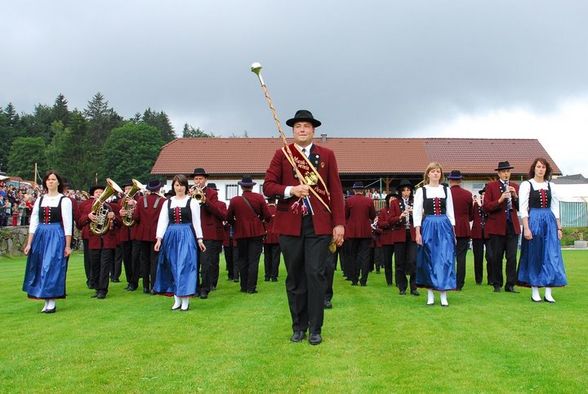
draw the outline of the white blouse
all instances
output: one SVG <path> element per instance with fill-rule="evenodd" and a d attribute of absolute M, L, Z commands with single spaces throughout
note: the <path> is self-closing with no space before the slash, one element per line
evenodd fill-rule
<path fill-rule="evenodd" d="M 519 211 L 522 218 L 529 216 L 529 198 L 531 190 L 531 186 L 530 183 L 532 183 L 534 190 L 548 190 L 548 184 L 550 185 L 551 193 L 551 203 L 550 208 L 554 215 L 557 220 L 560 216 L 559 205 L 559 197 L 557 191 L 557 189 L 553 183 L 547 181 L 539 183 L 534 180 L 536 179 L 531 179 L 529 182 L 525 181 L 520 183 L 519 190 Z"/>
<path fill-rule="evenodd" d="M 73 219 L 72 214 L 72 201 L 66 197 L 62 199 L 61 210 L 62 222 L 64 229 L 65 236 L 72 236 L 72 230 Z M 39 224 L 39 204 L 42 197 L 38 197 L 34 204 L 30 220 L 29 231 L 30 234 L 34 234 Z M 59 204 L 59 200 L 64 195 L 60 193 L 56 196 L 43 195 L 43 200 L 42 207 L 57 207 Z"/>
<path fill-rule="evenodd" d="M 455 226 L 455 221 L 453 204 L 451 191 L 445 197 L 444 186 L 440 185 L 435 187 L 430 185 L 426 185 L 424 186 L 427 190 L 427 198 L 446 198 L 446 215 L 449 219 L 452 225 Z M 413 215 L 414 227 L 420 227 L 422 223 L 424 211 L 423 191 L 421 187 L 416 190 L 414 197 Z M 447 189 L 449 192 L 449 187 Z"/>
<path fill-rule="evenodd" d="M 186 206 L 186 198 L 190 199 L 189 205 L 191 210 L 192 224 L 197 238 L 203 238 L 200 217 L 200 204 L 194 199 L 187 196 L 180 200 L 175 196 L 173 196 L 166 202 L 165 202 L 160 212 L 157 226 L 156 237 L 163 239 L 166 230 L 169 224 L 169 208 L 175 208 L 177 207 L 182 208 Z"/>

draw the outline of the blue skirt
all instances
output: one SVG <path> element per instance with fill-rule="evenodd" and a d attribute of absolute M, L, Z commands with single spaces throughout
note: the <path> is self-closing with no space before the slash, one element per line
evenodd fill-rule
<path fill-rule="evenodd" d="M 156 278 L 153 288 L 156 293 L 180 296 L 181 297 L 195 295 L 197 287 L 197 253 L 195 236 L 191 224 L 170 224 L 165 232 L 158 258 Z"/>
<path fill-rule="evenodd" d="M 549 208 L 531 208 L 528 219 L 529 223 L 529 227 L 533 236 L 532 240 L 527 240 L 523 237 L 522 241 L 519 265 L 518 280 L 519 285 L 523 286 L 544 287 L 559 287 L 567 285 L 566 275 L 561 252 L 561 248 L 557 232 L 557 222 L 552 212 Z"/>
<path fill-rule="evenodd" d="M 23 288 L 30 298 L 47 299 L 65 298 L 66 295 L 65 288 L 67 268 L 67 259 L 64 255 L 65 243 L 65 236 L 62 223 L 54 223 L 46 224 L 40 223 L 34 233 L 30 251 L 27 258 Z"/>
<path fill-rule="evenodd" d="M 441 291 L 452 290 L 456 289 L 455 259 L 455 242 L 453 229 L 451 223 L 446 215 L 431 215 L 425 217 L 422 224 L 421 231 L 423 245 L 417 247 L 417 261 L 416 286 Z"/>

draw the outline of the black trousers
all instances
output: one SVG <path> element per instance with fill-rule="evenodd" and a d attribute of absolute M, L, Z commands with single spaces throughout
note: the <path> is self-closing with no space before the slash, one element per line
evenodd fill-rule
<path fill-rule="evenodd" d="M 113 250 L 115 251 L 111 272 L 111 280 L 115 281 L 119 280 L 120 276 L 122 272 L 122 266 L 123 252 L 121 244 L 120 244 Z"/>
<path fill-rule="evenodd" d="M 83 245 L 84 263 L 84 267 L 86 278 L 86 284 L 88 288 L 93 289 L 95 288 L 92 279 L 91 267 L 92 267 L 90 256 L 89 244 L 89 240 L 85 239 L 83 239 Z"/>
<path fill-rule="evenodd" d="M 396 284 L 399 290 L 406 291 L 408 286 L 410 285 L 410 290 L 416 290 L 416 260 L 417 246 L 416 242 L 412 241 L 409 234 L 407 234 L 407 240 L 404 242 L 394 244 L 395 263 L 395 268 Z M 409 279 L 407 282 L 407 275 Z"/>
<path fill-rule="evenodd" d="M 466 269 L 466 258 L 469 245 L 470 237 L 457 237 L 456 250 L 456 286 L 458 290 L 462 289 L 464 285 L 465 281 Z"/>
<path fill-rule="evenodd" d="M 350 278 L 353 284 L 360 282 L 363 284 L 367 283 L 370 267 L 369 252 L 371 240 L 370 238 L 351 238 L 346 240 L 350 245 L 350 250 L 349 263 L 351 267 Z"/>
<path fill-rule="evenodd" d="M 395 245 L 391 244 L 392 245 L 383 245 L 382 248 L 382 255 L 383 253 L 382 262 L 384 269 L 385 279 L 388 286 L 393 286 L 393 277 L 392 262 L 394 254 L 395 249 Z"/>
<path fill-rule="evenodd" d="M 340 264 L 343 275 L 347 280 L 351 280 L 351 270 L 349 260 L 350 262 L 350 255 L 351 247 L 349 242 L 344 242 L 341 248 L 340 249 Z"/>
<path fill-rule="evenodd" d="M 152 290 L 155 281 L 158 253 L 154 251 L 154 246 L 155 242 L 147 241 L 133 241 L 136 246 L 133 249 L 133 260 L 137 260 L 139 268 L 134 278 L 134 284 L 138 285 L 139 274 L 143 279 L 143 289 L 148 291 Z"/>
<path fill-rule="evenodd" d="M 264 256 L 264 275 L 265 279 L 277 279 L 279 271 L 279 267 L 281 250 L 279 244 L 263 244 Z"/>
<path fill-rule="evenodd" d="M 333 287 L 334 277 L 334 273 L 336 269 L 338 257 L 339 257 L 339 252 L 340 248 L 336 249 L 335 253 L 327 253 L 327 258 L 325 266 L 326 285 L 325 292 L 325 298 L 324 296 L 325 301 L 331 301 L 333 297 L 334 293 Z"/>
<path fill-rule="evenodd" d="M 494 284 L 493 276 L 493 272 L 491 259 L 490 254 L 491 250 L 489 244 L 489 240 L 484 237 L 484 234 L 482 239 L 472 239 L 472 246 L 474 257 L 474 266 L 475 280 L 477 284 L 482 284 L 483 280 L 483 269 L 484 257 L 486 261 L 487 281 L 488 284 Z"/>
<path fill-rule="evenodd" d="M 200 275 L 200 280 L 199 287 L 200 293 L 205 295 L 209 293 L 213 287 L 215 287 L 218 282 L 219 268 L 219 256 L 222 245 L 222 241 L 214 240 L 203 240 L 204 244 L 206 248 L 206 252 L 201 252 L 198 248 L 198 260 Z"/>
<path fill-rule="evenodd" d="M 115 249 L 94 249 L 90 251 L 90 255 L 92 278 L 92 283 L 94 284 L 94 288 L 100 293 L 107 294 L 109 283 L 109 276 L 112 268 L 114 257 Z"/>
<path fill-rule="evenodd" d="M 125 272 L 125 276 L 128 284 L 134 284 L 134 279 L 135 273 L 138 268 L 135 268 L 133 260 L 133 240 L 123 242 L 119 245 L 122 255 L 122 261 L 124 265 Z M 120 265 L 118 274 L 120 275 Z M 116 259 L 115 264 L 116 266 Z"/>
<path fill-rule="evenodd" d="M 383 261 L 384 256 L 383 247 L 378 247 L 371 248 L 373 251 L 373 258 L 374 266 L 379 273 L 380 269 L 380 268 L 384 266 Z"/>
<path fill-rule="evenodd" d="M 518 236 L 515 232 L 511 222 L 507 222 L 507 230 L 505 236 L 495 235 L 491 235 L 489 240 L 490 244 L 491 254 L 493 262 L 493 285 L 496 289 L 502 287 L 504 283 L 503 270 L 503 258 L 506 257 L 506 278 L 505 289 L 515 285 L 517 278 L 516 258 L 518 243 Z"/>
<path fill-rule="evenodd" d="M 332 238 L 332 235 L 316 235 L 314 231 L 311 214 L 302 218 L 302 230 L 300 236 L 280 236 L 280 243 L 287 271 L 286 288 L 292 321 L 292 330 L 297 331 L 305 331 L 309 328 L 311 333 L 321 333 L 324 316 L 324 305 L 326 281 L 325 266 L 327 260 L 328 246 Z"/>
<path fill-rule="evenodd" d="M 229 280 L 233 280 L 235 276 L 234 263 L 234 258 L 233 247 L 231 246 L 224 246 L 223 244 L 223 249 L 226 267 L 227 275 L 228 273 L 228 278 Z"/>
<path fill-rule="evenodd" d="M 262 242 L 262 236 L 256 237 L 237 239 L 238 251 L 238 255 L 240 278 L 240 286 L 242 291 L 252 291 L 256 290 L 258 276 L 259 262 L 263 245 Z"/>

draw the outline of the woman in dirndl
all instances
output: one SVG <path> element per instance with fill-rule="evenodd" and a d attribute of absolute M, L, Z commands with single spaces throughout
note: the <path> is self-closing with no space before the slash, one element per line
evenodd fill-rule
<path fill-rule="evenodd" d="M 539 288 L 545 288 L 543 300 L 549 303 L 555 303 L 552 293 L 552 287 L 564 287 L 567 282 L 561 251 L 560 241 L 562 236 L 562 228 L 559 217 L 559 200 L 552 184 L 549 180 L 552 172 L 551 166 L 545 158 L 538 158 L 533 161 L 529 171 L 529 180 L 521 183 L 519 191 L 519 199 L 520 209 L 523 225 L 523 237 L 519 264 L 518 281 L 519 285 L 531 287 L 532 291 L 531 300 L 535 302 L 541 302 Z"/>
<path fill-rule="evenodd" d="M 456 289 L 455 256 L 455 238 L 454 227 L 455 223 L 452 196 L 447 186 L 442 184 L 443 178 L 443 169 L 439 163 L 433 162 L 428 165 L 424 174 L 424 185 L 416 191 L 414 198 L 413 218 L 416 235 L 417 251 L 417 261 L 416 286 L 428 289 L 427 305 L 434 305 L 434 291 L 440 291 L 440 302 L 443 307 L 448 307 L 447 291 Z"/>
<path fill-rule="evenodd" d="M 27 257 L 27 261 L 23 285 L 23 289 L 31 299 L 41 299 L 45 301 L 42 313 L 55 313 L 57 309 L 55 300 L 66 296 L 65 288 L 68 257 L 71 253 L 72 219 L 72 202 L 62 194 L 64 186 L 63 179 L 54 171 L 48 171 L 43 180 L 44 194 L 37 199 L 33 207 L 29 228 L 28 241 L 24 248 L 24 253 Z"/>
<path fill-rule="evenodd" d="M 174 303 L 171 309 L 185 311 L 189 310 L 190 297 L 197 293 L 197 246 L 203 253 L 206 249 L 204 245 L 200 219 L 200 203 L 188 195 L 188 179 L 183 175 L 177 175 L 173 178 L 172 185 L 174 194 L 162 208 L 157 225 L 155 251 L 159 252 L 155 282 L 153 288 L 154 292 L 160 294 L 173 295 Z"/>

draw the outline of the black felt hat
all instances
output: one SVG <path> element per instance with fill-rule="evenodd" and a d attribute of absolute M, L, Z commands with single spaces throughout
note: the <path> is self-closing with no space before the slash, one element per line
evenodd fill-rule
<path fill-rule="evenodd" d="M 498 163 L 498 167 L 494 170 L 497 171 L 509 169 L 513 169 L 514 167 L 510 165 L 511 164 L 507 161 L 503 161 Z"/>
<path fill-rule="evenodd" d="M 463 179 L 463 177 L 460 170 L 452 170 L 448 176 L 447 175 L 447 179 L 452 180 L 459 180 Z"/>
<path fill-rule="evenodd" d="M 146 186 L 146 189 L 151 192 L 157 191 L 163 186 L 160 180 L 156 179 L 152 179 L 154 180 L 150 180 Z"/>
<path fill-rule="evenodd" d="M 208 177 L 208 175 L 204 169 L 202 168 L 195 168 L 193 174 L 191 175 L 196 176 L 201 176 Z"/>
<path fill-rule="evenodd" d="M 257 183 L 253 181 L 251 176 L 249 175 L 245 175 L 241 178 L 243 179 L 237 183 L 241 186 L 247 187 L 251 187 L 257 184 Z"/>
<path fill-rule="evenodd" d="M 309 122 L 315 127 L 319 127 L 321 124 L 320 120 L 315 119 L 310 111 L 306 110 L 298 110 L 295 114 L 293 118 L 287 120 L 286 123 L 288 126 L 293 127 L 296 122 L 302 122 L 300 121 Z"/>

